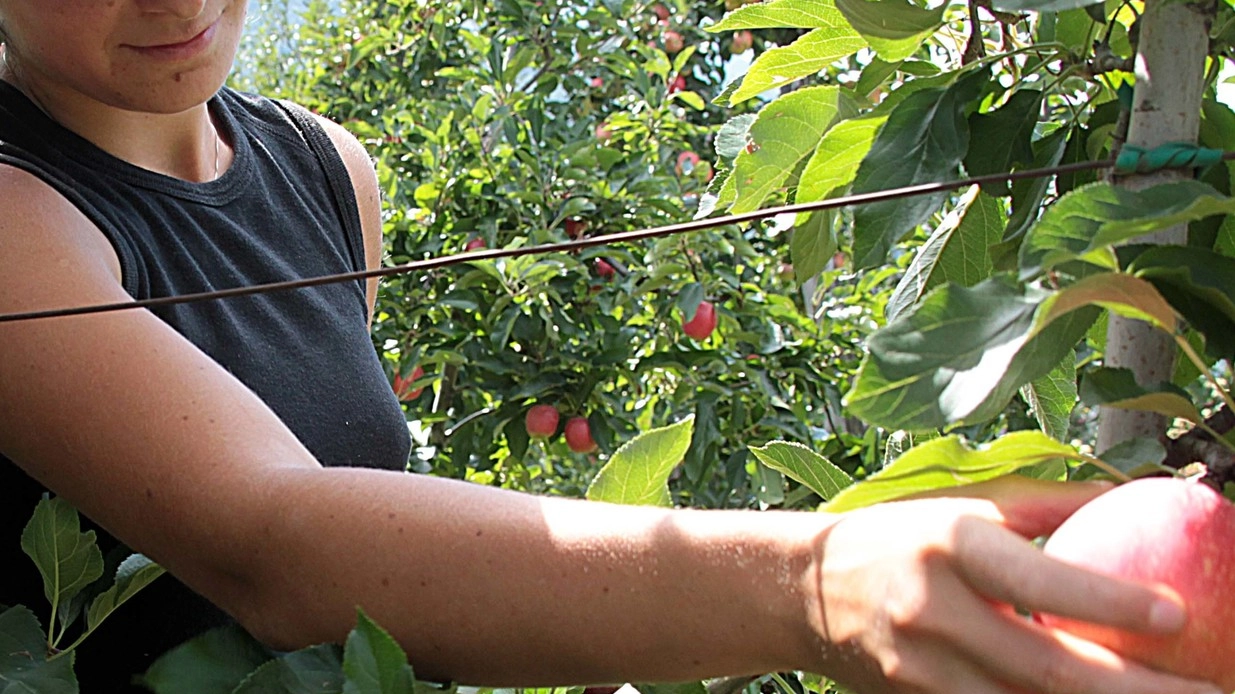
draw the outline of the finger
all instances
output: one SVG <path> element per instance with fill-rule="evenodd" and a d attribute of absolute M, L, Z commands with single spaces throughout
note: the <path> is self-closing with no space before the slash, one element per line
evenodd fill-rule
<path fill-rule="evenodd" d="M 1110 482 L 1053 482 L 1028 478 L 1018 475 L 1007 475 L 989 481 L 920 493 L 910 498 L 923 499 L 940 497 L 978 499 L 991 502 L 997 510 L 1003 524 L 1025 537 L 1036 537 L 1049 533 L 1084 504 L 1114 487 Z"/>
<path fill-rule="evenodd" d="M 1050 558 L 1009 530 L 976 518 L 966 518 L 957 523 L 953 537 L 956 569 L 963 579 L 981 595 L 1034 612 L 1050 614 L 1137 631 L 1168 634 L 1182 629 L 1186 618 L 1182 599 L 1167 586 L 1145 584 L 1100 574 Z"/>
<path fill-rule="evenodd" d="M 947 619 L 932 618 L 940 634 L 950 640 L 984 669 L 987 677 L 1013 688 L 1036 694 L 1107 694 L 1114 691 L 1123 694 L 1218 694 L 1218 690 L 1209 684 L 1180 678 L 1139 666 L 1097 645 L 991 608 L 987 603 L 976 599 L 962 581 L 938 581 L 939 602 L 949 606 L 950 615 Z"/>
<path fill-rule="evenodd" d="M 920 634 L 911 641 L 907 638 L 900 639 L 898 651 L 908 654 L 901 668 L 888 673 L 895 691 L 928 694 L 1020 694 L 1010 686 L 997 682 L 987 671 L 965 655 L 958 653 L 954 644 L 926 634 Z"/>

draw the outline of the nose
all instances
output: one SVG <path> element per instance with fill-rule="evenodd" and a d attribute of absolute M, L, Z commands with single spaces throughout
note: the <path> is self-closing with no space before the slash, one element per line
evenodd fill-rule
<path fill-rule="evenodd" d="M 179 19 L 190 20 L 200 16 L 205 10 L 208 0 L 137 0 L 137 4 L 143 12 L 154 14 L 169 14 Z"/>

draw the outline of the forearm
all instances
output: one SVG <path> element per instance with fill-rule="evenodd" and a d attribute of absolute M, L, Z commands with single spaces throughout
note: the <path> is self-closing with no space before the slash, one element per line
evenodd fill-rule
<path fill-rule="evenodd" d="M 429 477 L 339 469 L 278 471 L 274 476 L 282 508 L 271 510 L 260 591 L 251 626 L 276 645 L 288 647 L 341 638 L 354 623 L 358 604 L 403 643 L 420 675 L 480 684 L 521 685 L 640 681 L 678 681 L 713 676 L 810 667 L 821 651 L 808 616 L 818 614 L 815 548 L 829 518 L 821 514 L 685 511 L 632 507 L 537 497 Z"/>

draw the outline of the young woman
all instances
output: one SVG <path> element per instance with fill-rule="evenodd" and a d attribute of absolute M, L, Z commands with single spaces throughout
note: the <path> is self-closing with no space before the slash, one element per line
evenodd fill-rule
<path fill-rule="evenodd" d="M 1103 580 L 1045 558 L 1025 540 L 1048 531 L 1101 488 L 1005 481 L 968 490 L 969 498 L 933 498 L 887 504 L 846 515 L 663 510 L 536 497 L 403 472 L 409 448 L 403 420 L 367 334 L 375 286 L 357 283 L 176 307 L 0 324 L 0 506 L 5 514 L 0 555 L 7 576 L 19 574 L 18 534 L 43 488 L 67 499 L 108 533 L 164 565 L 172 574 L 126 607 L 85 647 L 79 662 L 85 691 L 116 691 L 152 658 L 206 626 L 233 619 L 273 648 L 288 649 L 344 637 L 360 605 L 404 644 L 420 676 L 476 684 L 514 685 L 689 680 L 708 676 L 796 669 L 826 673 L 860 692 L 1200 694 L 1213 687 L 1150 671 L 1095 646 L 1016 617 L 1006 604 L 1165 634 L 1181 627 L 1185 608 L 1166 588 Z M 245 21 L 246 0 L 0 0 L 0 313 L 125 301 L 377 266 L 381 247 L 376 179 L 364 150 L 342 128 L 290 106 L 222 89 Z M 41 604 L 41 589 L 5 586 L 0 602 Z"/>

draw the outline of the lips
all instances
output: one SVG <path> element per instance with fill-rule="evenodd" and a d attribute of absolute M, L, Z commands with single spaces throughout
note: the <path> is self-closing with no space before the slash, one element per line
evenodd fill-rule
<path fill-rule="evenodd" d="M 144 56 L 157 59 L 168 60 L 181 60 L 193 57 L 205 51 L 211 45 L 222 18 L 216 18 L 211 24 L 192 35 L 187 39 L 165 43 L 141 45 L 129 45 L 128 48 Z"/>

